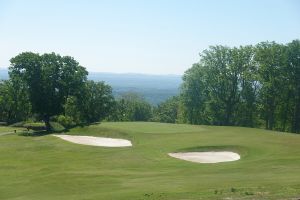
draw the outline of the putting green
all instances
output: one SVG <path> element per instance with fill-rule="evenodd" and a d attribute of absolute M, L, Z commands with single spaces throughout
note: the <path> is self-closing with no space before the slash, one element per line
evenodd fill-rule
<path fill-rule="evenodd" d="M 0 136 L 0 199 L 23 200 L 47 200 L 58 199 L 62 200 L 97 199 L 154 199 L 168 200 L 185 199 L 294 199 L 300 198 L 300 135 L 276 132 L 259 129 L 232 127 L 198 126 L 139 122 L 119 122 L 115 123 L 104 123 L 87 127 L 73 129 L 65 134 L 119 138 L 126 139 L 132 142 L 133 146 L 129 148 L 106 148 L 74 144 L 49 135 L 32 137 L 19 136 L 12 134 Z M 229 151 L 238 153 L 242 159 L 232 162 L 226 162 L 211 164 L 202 164 L 182 161 L 168 156 L 169 152 L 204 152 L 206 151 Z M 0 133 L 13 130 L 9 128 L 0 129 Z"/>

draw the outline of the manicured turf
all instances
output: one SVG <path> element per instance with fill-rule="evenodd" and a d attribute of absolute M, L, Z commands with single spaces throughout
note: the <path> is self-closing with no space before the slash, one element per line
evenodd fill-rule
<path fill-rule="evenodd" d="M 141 199 L 160 199 L 164 200 L 191 199 L 300 199 L 300 135 L 268 131 L 257 129 L 230 127 L 199 126 L 136 122 L 129 123 L 104 123 L 87 127 L 71 129 L 67 134 L 82 135 L 105 136 L 128 139 L 132 141 L 134 147 L 116 148 L 95 147 L 73 144 L 50 135 L 31 137 L 19 136 L 12 134 L 0 136 L 0 199 L 23 200 L 78 200 L 96 200 L 101 199 L 105 200 L 126 199 L 130 200 Z M 227 149 L 240 153 L 241 160 L 233 162 L 213 164 L 199 164 L 176 159 L 168 156 L 168 152 L 186 151 L 223 150 Z M 0 128 L 0 133 L 10 131 L 9 128 Z"/>

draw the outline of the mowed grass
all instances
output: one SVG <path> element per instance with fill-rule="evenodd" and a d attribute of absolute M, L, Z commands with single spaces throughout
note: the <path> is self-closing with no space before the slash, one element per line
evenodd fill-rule
<path fill-rule="evenodd" d="M 72 129 L 65 134 L 100 136 L 129 139 L 133 142 L 133 147 L 113 148 L 97 147 L 74 144 L 49 135 L 32 137 L 19 136 L 12 134 L 0 136 L 0 199 L 23 200 L 42 200 L 46 199 L 71 200 L 81 200 L 148 199 L 176 200 L 181 199 L 294 199 L 300 198 L 300 135 L 276 132 L 257 129 L 232 127 L 199 126 L 138 122 L 120 122 L 116 123 L 103 123 L 86 127 Z M 168 156 L 168 152 L 189 151 L 204 151 L 207 150 L 231 150 L 241 154 L 241 161 L 213 164 L 199 164 L 176 159 Z M 10 131 L 10 128 L 1 128 L 0 133 Z"/>

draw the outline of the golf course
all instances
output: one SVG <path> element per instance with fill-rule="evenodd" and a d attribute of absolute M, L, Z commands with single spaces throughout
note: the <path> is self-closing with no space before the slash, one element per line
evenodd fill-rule
<path fill-rule="evenodd" d="M 30 136 L 24 136 L 20 133 L 25 130 L 6 126 L 0 127 L 0 199 L 15 200 L 50 200 L 54 199 L 65 200 L 77 200 L 144 199 L 153 199 L 172 200 L 183 199 L 187 200 L 198 199 L 300 199 L 300 135 L 253 128 L 172 124 L 149 122 L 104 122 L 98 124 L 70 129 L 60 134 L 70 135 L 91 136 L 124 139 L 131 141 L 132 146 L 122 147 L 107 147 L 93 146 L 71 143 L 51 134 Z M 241 156 L 238 161 L 205 164 L 190 162 L 174 158 L 168 155 L 169 153 L 182 152 L 204 152 L 206 151 L 229 151 L 237 153 Z"/>

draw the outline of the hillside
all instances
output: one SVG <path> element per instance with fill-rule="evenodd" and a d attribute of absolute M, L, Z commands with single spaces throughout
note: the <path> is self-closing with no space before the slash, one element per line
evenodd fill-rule
<path fill-rule="evenodd" d="M 170 97 L 177 95 L 179 92 L 179 88 L 182 81 L 180 75 L 159 75 L 137 74 L 129 73 L 125 74 L 111 73 L 89 72 L 88 79 L 96 81 L 104 81 L 108 84 L 112 86 L 113 90 L 113 93 L 117 98 L 124 93 L 129 92 L 133 92 L 138 93 L 144 97 L 147 101 L 154 105 L 155 105 L 165 100 Z M 6 69 L 0 69 L 0 79 L 8 79 L 8 74 Z"/>
<path fill-rule="evenodd" d="M 177 75 L 159 75 L 137 74 L 130 73 L 126 74 L 106 73 L 94 72 L 90 72 L 88 78 L 95 81 L 104 81 L 113 87 L 113 91 L 114 95 L 118 98 L 122 93 L 131 92 L 139 93 L 149 102 L 154 105 L 159 103 L 165 100 L 170 97 L 177 95 L 179 93 L 179 89 L 181 82 L 181 76 Z"/>

